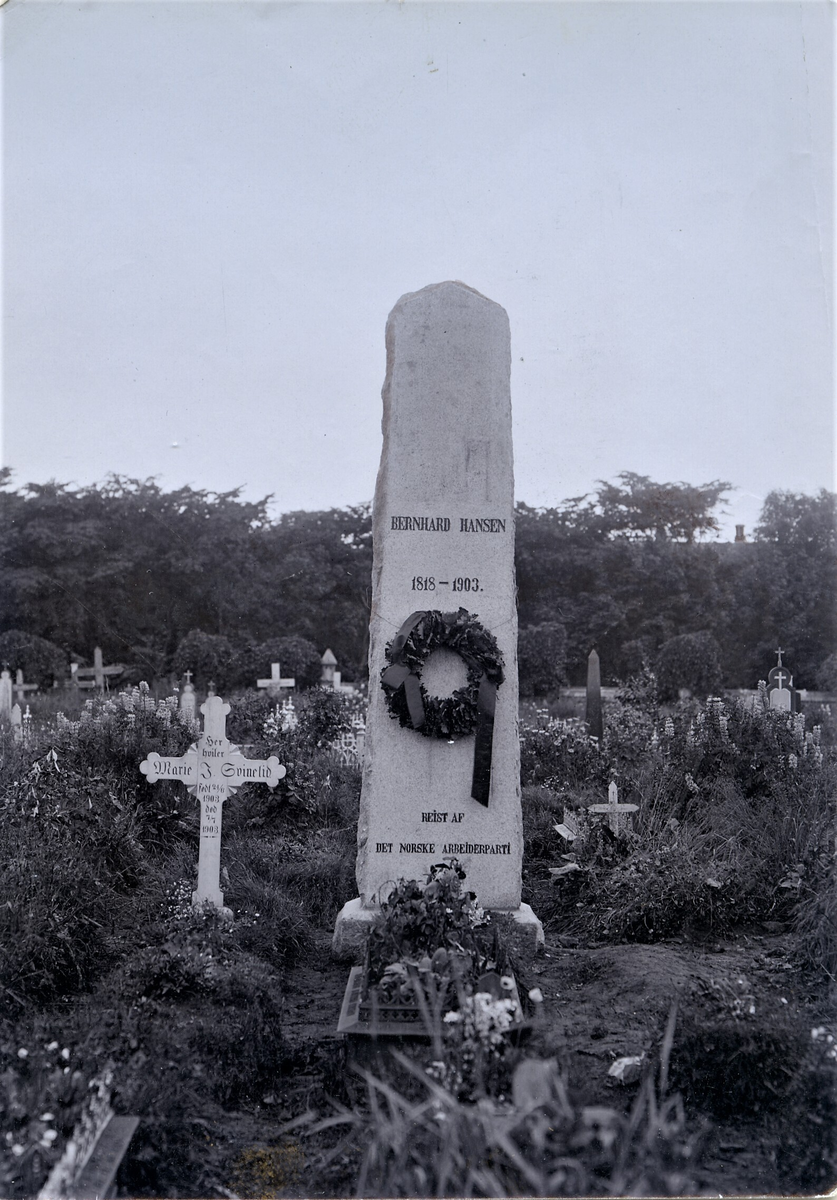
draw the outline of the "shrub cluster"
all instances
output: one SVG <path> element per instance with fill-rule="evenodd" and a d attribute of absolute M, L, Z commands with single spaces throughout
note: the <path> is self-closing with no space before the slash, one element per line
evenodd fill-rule
<path fill-rule="evenodd" d="M 256 783 L 243 785 L 225 808 L 221 883 L 233 920 L 195 910 L 191 902 L 199 838 L 197 803 L 177 780 L 148 783 L 138 766 L 151 752 L 179 757 L 199 735 L 199 724 L 179 711 L 175 696 L 158 702 L 144 683 L 115 695 L 92 697 L 73 721 L 62 715 L 36 726 L 25 745 L 6 733 L 0 739 L 0 995 L 17 1025 L 0 1026 L 0 1070 L 13 1140 L 0 1145 L 0 1191 L 9 1197 L 35 1193 L 62 1150 L 76 1117 L 61 1063 L 57 1077 L 39 1048 L 56 1042 L 72 1051 L 72 1077 L 79 1095 L 111 1063 L 122 1110 L 150 1113 L 133 1150 L 135 1164 L 193 1156 L 194 1146 L 183 1144 L 184 1120 L 203 1118 L 207 1104 L 234 1106 L 273 1087 L 286 1055 L 281 1035 L 281 970 L 312 949 L 317 926 L 331 923 L 341 904 L 356 892 L 353 873 L 360 772 L 336 760 L 332 740 L 352 724 L 352 701 L 317 688 L 297 701 L 295 723 L 284 728 L 280 709 L 265 696 L 249 692 L 233 701 L 227 731 L 255 758 L 277 753 L 288 770 L 282 795 Z M 59 1029 L 43 1031 L 38 1008 L 61 1001 Z M 16 1046 L 12 1031 L 31 1026 L 33 1033 Z"/>
<path fill-rule="evenodd" d="M 522 771 L 526 833 L 526 881 L 540 913 L 604 938 L 654 941 L 680 933 L 717 935 L 740 925 L 766 919 L 793 919 L 804 936 L 808 963 L 834 974 L 837 958 L 828 882 L 832 870 L 835 763 L 818 727 L 807 728 L 804 716 L 712 697 L 702 703 L 684 702 L 666 711 L 659 706 L 655 678 L 646 670 L 623 690 L 617 701 L 607 706 L 604 745 L 592 748 L 580 722 L 548 720 L 522 730 Z M 588 804 L 605 800 L 607 780 L 617 780 L 620 800 L 639 805 L 631 828 L 614 837 L 603 818 L 590 818 Z M 566 815 L 579 832 L 573 843 L 555 837 L 552 827 Z M 552 883 L 547 881 L 548 868 L 565 863 L 565 872 Z M 588 759 L 593 769 L 577 770 Z"/>

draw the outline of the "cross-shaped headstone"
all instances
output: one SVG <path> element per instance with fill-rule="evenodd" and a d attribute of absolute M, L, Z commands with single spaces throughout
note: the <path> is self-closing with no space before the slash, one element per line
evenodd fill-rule
<path fill-rule="evenodd" d="M 257 679 L 257 687 L 261 689 L 267 689 L 269 695 L 277 694 L 282 689 L 295 687 L 295 678 L 281 678 L 280 663 L 271 663 L 271 677 L 268 679 Z"/>
<path fill-rule="evenodd" d="M 192 901 L 195 906 L 208 902 L 220 910 L 224 910 L 223 895 L 220 889 L 220 854 L 223 801 L 245 782 L 262 782 L 273 788 L 287 772 L 275 756 L 262 760 L 247 759 L 226 737 L 225 722 L 231 707 L 218 696 L 213 695 L 200 707 L 204 717 L 204 728 L 200 738 L 182 757 L 164 757 L 152 752 L 140 765 L 140 770 L 152 784 L 160 778 L 182 780 L 201 804 L 201 827 L 197 889 L 193 892 Z"/>
<path fill-rule="evenodd" d="M 18 703 L 24 703 L 27 691 L 38 691 L 38 685 L 31 683 L 25 683 L 23 673 L 21 669 L 17 669 L 15 681 L 13 688 L 15 698 Z"/>
<path fill-rule="evenodd" d="M 73 680 L 81 690 L 94 688 L 100 691 L 104 690 L 106 681 L 109 677 L 122 674 L 125 668 L 122 664 L 115 664 L 104 666 L 101 647 L 96 646 L 94 650 L 94 666 L 90 668 L 83 668 L 71 663 L 71 669 Z"/>
<path fill-rule="evenodd" d="M 622 803 L 618 802 L 618 790 L 616 782 L 611 780 L 608 790 L 608 803 L 590 805 L 588 812 L 606 815 L 608 825 L 615 836 L 619 837 L 623 827 L 621 823 L 623 816 L 629 820 L 631 813 L 638 811 L 639 806 L 635 804 Z"/>

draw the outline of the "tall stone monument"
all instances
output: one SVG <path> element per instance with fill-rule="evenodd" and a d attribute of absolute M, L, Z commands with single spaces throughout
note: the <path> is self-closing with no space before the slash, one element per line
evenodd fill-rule
<path fill-rule="evenodd" d="M 352 957 L 364 940 L 378 898 L 398 878 L 423 879 L 432 864 L 457 857 L 482 907 L 512 914 L 534 942 L 543 938 L 540 922 L 520 900 L 522 845 L 519 757 L 509 325 L 505 310 L 461 282 L 445 282 L 402 297 L 390 315 L 386 329 L 387 368 L 383 391 L 383 447 L 373 509 L 374 548 L 369 652 L 370 694 L 358 836 L 357 876 L 359 896 L 344 906 L 335 928 L 334 951 L 340 957 Z M 415 649 L 436 643 L 422 658 Z"/>

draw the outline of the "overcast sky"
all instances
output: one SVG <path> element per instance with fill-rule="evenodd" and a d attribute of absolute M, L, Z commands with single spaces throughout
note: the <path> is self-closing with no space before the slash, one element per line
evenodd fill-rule
<path fill-rule="evenodd" d="M 9 0 L 0 12 L 4 45 L 3 179 L 4 449 L 17 481 L 99 482 L 109 472 L 222 491 L 241 485 L 249 499 L 274 493 L 276 511 L 348 505 L 371 498 L 378 464 L 386 316 L 401 294 L 446 279 L 460 279 L 506 307 L 511 325 L 516 495 L 531 505 L 553 505 L 627 469 L 662 481 L 727 479 L 737 485 L 728 520 L 753 524 L 767 490 L 834 488 L 832 181 L 833 18 L 828 3 L 422 3 L 415 0 L 323 3 Z"/>

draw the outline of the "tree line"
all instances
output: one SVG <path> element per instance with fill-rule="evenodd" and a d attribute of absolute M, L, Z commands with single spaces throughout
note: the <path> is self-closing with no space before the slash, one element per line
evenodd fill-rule
<path fill-rule="evenodd" d="M 365 676 L 372 563 L 371 505 L 269 516 L 269 497 L 253 503 L 236 491 L 217 493 L 185 487 L 167 493 L 154 481 L 111 476 L 104 483 L 80 488 L 54 482 L 14 487 L 8 468 L 0 474 L 0 657 L 26 639 L 45 639 L 64 656 L 89 662 L 94 645 L 102 646 L 106 662 L 121 661 L 141 677 L 162 677 L 183 665 L 185 638 L 209 660 L 226 645 L 231 684 L 236 671 L 267 671 L 265 656 L 281 650 L 275 639 L 297 639 L 280 661 L 312 675 L 312 650 L 333 649 L 346 679 Z M 732 485 L 720 480 L 701 485 L 659 483 L 627 471 L 594 492 L 551 509 L 516 506 L 516 550 L 522 691 L 551 692 L 559 682 L 582 683 L 588 651 L 598 648 L 605 683 L 626 678 L 647 664 L 715 656 L 726 687 L 753 687 L 774 662 L 780 645 L 800 687 L 837 686 L 833 656 L 837 646 L 837 541 L 834 494 L 769 493 L 750 541 L 735 544 L 709 540 L 719 527 L 717 513 Z"/>

